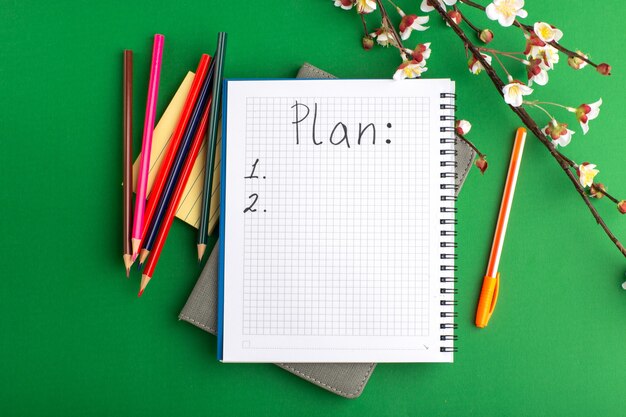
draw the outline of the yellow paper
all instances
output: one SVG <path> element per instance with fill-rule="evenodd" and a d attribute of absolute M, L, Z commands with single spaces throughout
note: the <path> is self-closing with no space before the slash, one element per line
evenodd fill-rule
<path fill-rule="evenodd" d="M 193 81 L 194 73 L 188 72 L 154 129 L 150 159 L 150 166 L 147 191 L 149 199 L 152 186 L 163 159 L 168 150 L 170 139 L 179 120 L 185 102 Z M 206 157 L 206 140 L 205 138 L 188 180 L 175 216 L 196 228 L 199 227 L 202 203 Z M 212 192 L 211 197 L 211 210 L 208 227 L 211 233 L 217 224 L 219 213 L 220 164 L 221 158 L 221 123 L 218 129 L 218 135 Z M 137 189 L 136 185 L 140 155 L 133 164 L 133 190 Z"/>

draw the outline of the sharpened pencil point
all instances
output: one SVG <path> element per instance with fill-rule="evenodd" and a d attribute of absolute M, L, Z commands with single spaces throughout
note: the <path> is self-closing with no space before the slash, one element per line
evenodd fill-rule
<path fill-rule="evenodd" d="M 127 279 L 129 277 L 130 269 L 133 263 L 132 256 L 133 255 L 128 254 L 124 254 L 123 256 L 126 272 Z"/>
<path fill-rule="evenodd" d="M 147 285 L 151 278 L 145 274 L 143 274 L 141 278 L 141 281 L 139 295 L 140 297 L 143 293 Z"/>
<path fill-rule="evenodd" d="M 197 245 L 198 257 L 198 262 L 201 262 L 202 259 L 206 248 L 206 245 L 204 244 L 199 244 Z"/>
<path fill-rule="evenodd" d="M 144 248 L 144 249 L 141 250 L 139 258 L 140 260 L 139 262 L 141 266 L 142 265 L 144 264 L 150 252 L 150 251 Z"/>
<path fill-rule="evenodd" d="M 141 288 L 138 294 L 138 297 L 141 297 L 143 293 L 144 290 L 142 289 Z"/>

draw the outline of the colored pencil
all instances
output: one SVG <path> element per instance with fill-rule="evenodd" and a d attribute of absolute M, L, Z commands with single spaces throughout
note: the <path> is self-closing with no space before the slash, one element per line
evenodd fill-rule
<path fill-rule="evenodd" d="M 131 232 L 132 214 L 132 113 L 133 67 L 133 52 L 130 50 L 124 50 L 124 55 L 123 66 L 124 70 L 123 81 L 123 144 L 124 148 L 123 155 L 123 258 L 126 270 L 126 275 L 128 278 L 132 260 Z"/>
<path fill-rule="evenodd" d="M 179 175 L 197 129 L 204 109 L 208 100 L 214 67 L 214 62 L 211 62 L 209 69 L 203 83 L 200 93 L 196 102 L 191 116 L 172 165 L 161 196 L 153 217 L 142 242 L 142 247 L 140 255 L 140 265 L 142 265 L 147 257 L 152 247 L 164 215 L 167 208 L 177 182 Z"/>
<path fill-rule="evenodd" d="M 189 92 L 186 99 L 180 116 L 174 131 L 170 139 L 165 156 L 162 161 L 149 196 L 146 208 L 144 225 L 141 234 L 142 243 L 139 247 L 143 247 L 143 241 L 146 235 L 159 202 L 174 159 L 176 154 L 201 88 L 206 75 L 210 59 L 209 55 L 203 54 L 200 60 Z"/>
<path fill-rule="evenodd" d="M 140 289 L 138 295 L 141 296 L 152 277 L 170 228 L 181 200 L 183 193 L 192 171 L 197 157 L 202 146 L 206 130 L 211 98 L 209 98 L 209 103 L 205 106 L 199 126 L 194 137 L 192 145 L 180 174 L 178 182 L 173 194 L 158 234 L 152 251 L 147 261 L 144 272 L 141 279 Z"/>
<path fill-rule="evenodd" d="M 137 255 L 139 248 L 144 225 L 144 214 L 146 199 L 147 184 L 149 171 L 150 155 L 156 110 L 157 101 L 164 39 L 164 35 L 156 34 L 154 37 L 151 68 L 144 126 L 141 157 L 137 183 L 137 192 L 132 233 L 132 241 L 133 259 Z"/>
<path fill-rule="evenodd" d="M 207 153 L 205 169 L 205 178 L 203 192 L 203 201 L 197 241 L 198 258 L 200 262 L 206 249 L 206 245 L 208 236 L 208 224 L 210 209 L 210 204 L 213 182 L 213 176 L 215 160 L 215 152 L 216 146 L 222 81 L 227 34 L 221 31 L 218 35 L 218 41 L 215 56 L 216 63 L 215 67 L 213 87 L 211 99 L 210 120 L 208 131 L 207 149 Z"/>

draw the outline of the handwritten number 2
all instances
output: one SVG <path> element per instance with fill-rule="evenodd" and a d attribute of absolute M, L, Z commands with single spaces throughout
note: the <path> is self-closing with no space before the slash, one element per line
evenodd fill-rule
<path fill-rule="evenodd" d="M 251 212 L 255 212 L 258 210 L 254 208 L 253 208 L 256 203 L 258 199 L 258 194 L 254 193 L 247 198 L 252 199 L 252 201 L 249 206 L 244 209 L 244 213 Z"/>

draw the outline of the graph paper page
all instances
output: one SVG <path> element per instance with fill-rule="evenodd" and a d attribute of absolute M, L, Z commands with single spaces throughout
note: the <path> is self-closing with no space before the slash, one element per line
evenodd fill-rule
<path fill-rule="evenodd" d="M 441 115 L 454 113 L 441 111 L 442 93 L 454 93 L 454 83 L 449 80 L 240 80 L 228 80 L 225 90 L 225 119 L 223 189 L 220 274 L 220 353 L 224 362 L 452 362 L 452 353 L 441 351 L 442 321 L 442 307 L 441 280 L 442 253 L 441 151 L 453 149 L 453 144 L 441 144 Z"/>

